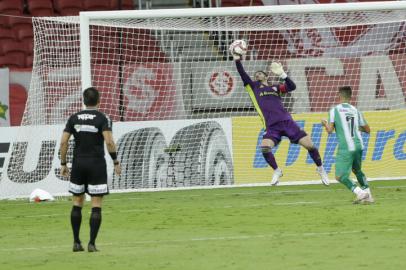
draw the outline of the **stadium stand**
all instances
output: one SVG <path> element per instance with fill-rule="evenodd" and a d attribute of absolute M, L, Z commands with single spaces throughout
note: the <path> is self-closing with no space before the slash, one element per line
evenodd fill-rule
<path fill-rule="evenodd" d="M 27 3 L 29 13 L 33 16 L 54 16 L 54 13 L 53 4 L 51 0 L 28 0 Z"/>
<path fill-rule="evenodd" d="M 83 8 L 86 10 L 96 11 L 101 10 L 110 10 L 111 8 L 111 1 L 109 0 L 87 0 L 83 1 Z"/>
<path fill-rule="evenodd" d="M 14 41 L 16 38 L 15 33 L 12 29 L 6 28 L 0 28 L 0 43 L 2 43 L 8 40 Z"/>
<path fill-rule="evenodd" d="M 4 0 L 0 1 L 0 14 L 17 15 L 22 15 L 24 10 L 23 1 L 21 0 Z"/>
<path fill-rule="evenodd" d="M 82 9 L 83 11 L 82 1 L 80 0 L 54 0 L 54 7 L 56 12 L 61 16 L 77 16 Z"/>
<path fill-rule="evenodd" d="M 33 53 L 33 33 L 31 16 L 77 16 L 81 10 L 122 10 L 134 9 L 134 0 L 44 0 L 0 0 L 0 38 L 1 44 L 5 43 L 5 49 L 1 48 L 1 66 L 7 66 L 11 68 L 20 67 L 32 67 Z M 115 57 L 112 52 L 111 48 L 107 47 L 107 51 L 98 53 L 108 53 L 104 59 L 110 59 L 109 62 L 115 62 Z M 8 48 L 9 44 L 6 40 L 14 42 L 15 48 L 12 53 Z M 27 49 L 23 53 L 22 49 L 23 47 Z M 11 53 L 11 57 L 4 54 Z M 12 57 L 16 57 L 14 63 Z"/>
<path fill-rule="evenodd" d="M 15 55 L 14 56 L 10 55 L 4 55 L 0 56 L 0 67 L 19 68 L 24 68 L 25 66 L 25 55 L 21 55 Z"/>
<path fill-rule="evenodd" d="M 4 40 L 0 45 L 0 54 L 6 56 L 16 57 L 16 59 L 23 58 L 25 64 L 25 57 L 27 53 L 27 46 L 24 44 L 20 42 L 16 41 Z"/>
<path fill-rule="evenodd" d="M 120 4 L 120 0 L 110 0 L 110 9 L 115 10 L 115 9 L 120 10 L 131 10 L 135 8 L 133 0 L 121 0 L 121 7 Z"/>

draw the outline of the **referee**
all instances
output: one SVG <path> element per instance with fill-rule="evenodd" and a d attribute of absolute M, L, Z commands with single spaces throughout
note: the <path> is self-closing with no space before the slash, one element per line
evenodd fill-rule
<path fill-rule="evenodd" d="M 65 176 L 69 176 L 69 170 L 66 164 L 66 160 L 69 139 L 73 134 L 75 143 L 73 154 L 72 170 L 70 176 L 69 192 L 73 194 L 73 206 L 71 212 L 71 223 L 74 239 L 73 252 L 84 251 L 79 236 L 82 217 L 81 211 L 84 203 L 85 196 L 85 192 L 91 196 L 91 201 L 92 209 L 90 219 L 90 240 L 88 244 L 88 252 L 95 252 L 99 250 L 96 247 L 95 242 L 101 223 L 102 216 L 101 211 L 103 196 L 109 193 L 107 182 L 107 175 L 106 162 L 104 156 L 104 143 L 105 141 L 109 153 L 114 163 L 114 172 L 119 176 L 121 172 L 121 168 L 117 159 L 116 146 L 112 134 L 112 122 L 107 116 L 97 110 L 100 102 L 100 96 L 98 90 L 93 87 L 89 87 L 83 93 L 83 101 L 86 108 L 83 110 L 70 116 L 62 135 L 60 148 L 61 158 L 61 175 Z"/>

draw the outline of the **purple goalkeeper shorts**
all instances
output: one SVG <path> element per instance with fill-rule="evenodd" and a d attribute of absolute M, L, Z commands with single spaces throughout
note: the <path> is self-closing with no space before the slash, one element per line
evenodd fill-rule
<path fill-rule="evenodd" d="M 307 136 L 307 133 L 298 126 L 295 121 L 291 120 L 283 120 L 267 127 L 266 131 L 263 136 L 263 139 L 271 139 L 277 146 L 280 142 L 283 135 L 284 136 L 288 137 L 291 143 L 297 144 L 301 138 Z"/>

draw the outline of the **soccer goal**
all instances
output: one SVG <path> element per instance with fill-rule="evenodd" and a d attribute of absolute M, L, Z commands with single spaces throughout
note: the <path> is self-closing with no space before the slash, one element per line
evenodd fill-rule
<path fill-rule="evenodd" d="M 363 112 L 372 129 L 371 135 L 364 135 L 364 169 L 369 179 L 400 179 L 406 177 L 406 126 L 405 121 L 406 65 L 406 2 L 382 2 L 377 3 L 352 3 L 342 4 L 163 10 L 81 12 L 79 17 L 55 17 L 33 18 L 35 41 L 32 81 L 22 126 L 10 140 L 10 149 L 4 165 L 0 188 L 0 196 L 23 195 L 38 185 L 53 192 L 66 192 L 66 180 L 59 175 L 59 137 L 68 116 L 82 108 L 81 90 L 91 85 L 97 87 L 102 93 L 100 109 L 114 121 L 114 135 L 117 140 L 119 158 L 123 166 L 123 174 L 119 178 L 110 174 L 110 189 L 115 190 L 173 188 L 269 183 L 272 173 L 263 158 L 258 144 L 262 136 L 262 124 L 243 86 L 227 48 L 234 39 L 244 39 L 248 45 L 248 52 L 242 62 L 250 76 L 257 70 L 269 71 L 270 61 L 280 61 L 297 86 L 297 90 L 281 98 L 299 125 L 309 134 L 320 151 L 326 169 L 333 179 L 337 140 L 334 134 L 328 136 L 322 129 L 319 120 L 326 118 L 329 108 L 337 102 L 337 88 L 346 84 L 353 88 L 353 103 Z M 285 171 L 281 182 L 314 181 L 318 179 L 312 160 L 304 149 L 283 140 L 273 151 L 280 166 Z M 270 76 L 268 81 L 278 83 L 277 79 Z"/>

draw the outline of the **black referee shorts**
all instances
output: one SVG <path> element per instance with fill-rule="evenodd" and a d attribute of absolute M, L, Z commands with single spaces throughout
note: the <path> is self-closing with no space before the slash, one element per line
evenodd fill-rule
<path fill-rule="evenodd" d="M 107 173 L 106 162 L 104 158 L 78 157 L 79 158 L 74 158 L 72 166 L 69 188 L 69 192 L 75 195 L 81 195 L 85 193 L 85 192 L 92 196 L 100 196 L 105 195 L 109 193 L 107 182 Z"/>

